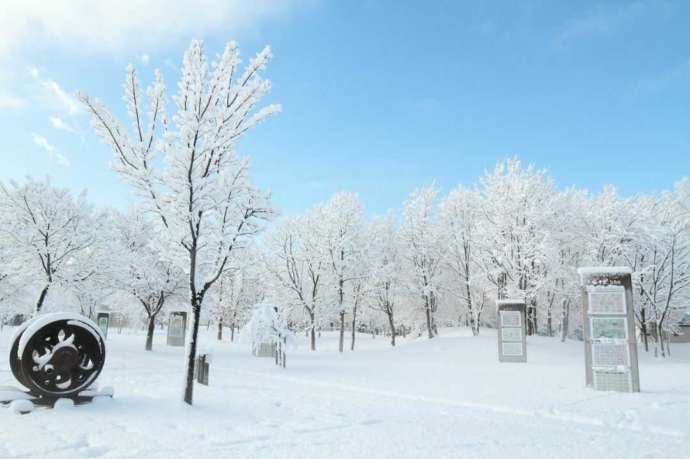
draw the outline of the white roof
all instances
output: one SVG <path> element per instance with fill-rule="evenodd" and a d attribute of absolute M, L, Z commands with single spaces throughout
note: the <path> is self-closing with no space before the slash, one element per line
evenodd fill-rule
<path fill-rule="evenodd" d="M 496 303 L 498 305 L 517 304 L 523 304 L 524 306 L 525 302 L 524 299 L 500 299 L 502 300 L 497 300 Z"/>
<path fill-rule="evenodd" d="M 629 267 L 625 266 L 602 266 L 600 267 L 584 267 L 578 268 L 578 273 L 582 276 L 588 276 L 602 274 L 606 275 L 619 274 L 631 274 L 633 270 Z"/>

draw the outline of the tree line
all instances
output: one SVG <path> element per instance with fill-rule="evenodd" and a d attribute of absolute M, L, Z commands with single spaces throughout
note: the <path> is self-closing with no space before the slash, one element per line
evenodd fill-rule
<path fill-rule="evenodd" d="M 527 304 L 527 333 L 580 338 L 582 322 L 580 282 L 576 269 L 583 266 L 630 266 L 633 271 L 636 322 L 646 349 L 652 336 L 664 356 L 667 341 L 690 306 L 690 179 L 681 180 L 672 192 L 623 198 L 610 186 L 596 194 L 573 188 L 559 190 L 547 172 L 521 164 L 517 158 L 500 162 L 472 186 L 460 185 L 443 196 L 434 185 L 411 192 L 400 213 L 366 218 L 356 193 L 339 193 L 301 215 L 288 217 L 274 225 L 261 240 L 260 251 L 274 296 L 293 306 L 289 313 L 310 332 L 312 349 L 315 345 L 314 331 L 335 321 L 340 331 L 340 347 L 342 351 L 346 317 L 352 332 L 373 315 L 386 328 L 394 345 L 397 330 L 408 328 L 433 339 L 441 325 L 467 325 L 476 336 L 482 325 L 494 327 L 496 299 L 519 298 Z"/>

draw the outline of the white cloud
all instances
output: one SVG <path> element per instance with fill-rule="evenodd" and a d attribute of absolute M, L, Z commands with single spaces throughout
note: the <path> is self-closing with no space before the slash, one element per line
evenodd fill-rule
<path fill-rule="evenodd" d="M 145 65 L 148 65 L 150 61 L 150 56 L 147 54 L 142 54 L 140 57 L 141 62 Z"/>
<path fill-rule="evenodd" d="M 55 158 L 59 164 L 69 167 L 71 164 L 67 158 L 60 153 L 59 152 L 55 152 L 54 154 Z"/>
<path fill-rule="evenodd" d="M 32 134 L 33 141 L 35 144 L 43 148 L 50 153 L 51 153 L 55 151 L 55 147 L 51 144 L 50 144 L 46 138 L 42 136 L 35 133 Z"/>
<path fill-rule="evenodd" d="M 63 130 L 75 133 L 74 127 L 73 129 L 70 125 L 60 118 L 51 116 L 49 119 L 53 127 L 59 130 Z"/>
<path fill-rule="evenodd" d="M 69 160 L 63 155 L 44 137 L 33 132 L 32 137 L 34 143 L 48 152 L 49 156 L 54 159 L 60 164 L 64 166 L 70 166 Z"/>
<path fill-rule="evenodd" d="M 70 115 L 75 115 L 81 111 L 79 104 L 75 98 L 70 95 L 55 81 L 43 76 L 37 68 L 31 68 L 30 73 L 36 83 L 39 85 L 40 91 L 41 102 Z"/>
<path fill-rule="evenodd" d="M 9 94 L 4 93 L 0 93 L 0 110 L 6 109 L 11 110 L 16 110 L 24 108 L 26 105 L 26 101 L 22 98 Z"/>
<path fill-rule="evenodd" d="M 177 0 L 173 3 L 167 0 L 68 0 L 56 1 L 34 0 L 3 0 L 0 9 L 0 54 L 8 54 L 22 47 L 24 43 L 71 47 L 89 51 L 109 51 L 133 45 L 139 46 L 160 44 L 171 39 L 193 35 L 202 36 L 208 31 L 244 28 L 254 25 L 262 18 L 274 16 L 283 16 L 291 11 L 294 6 L 314 0 Z"/>

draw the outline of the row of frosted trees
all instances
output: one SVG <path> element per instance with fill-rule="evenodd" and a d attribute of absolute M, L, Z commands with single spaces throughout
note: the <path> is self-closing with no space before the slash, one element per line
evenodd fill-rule
<path fill-rule="evenodd" d="M 499 164 L 471 187 L 459 186 L 442 197 L 434 186 L 418 189 L 405 202 L 401 213 L 367 219 L 356 194 L 340 193 L 302 215 L 284 218 L 262 238 L 261 251 L 273 295 L 289 306 L 289 314 L 310 331 L 312 349 L 315 345 L 315 331 L 334 321 L 340 331 L 340 350 L 346 329 L 353 331 L 350 347 L 354 348 L 355 330 L 374 318 L 385 325 L 395 344 L 395 332 L 405 325 L 434 338 L 440 325 L 466 324 L 478 335 L 481 325 L 494 325 L 496 298 L 523 298 L 528 306 L 528 332 L 563 337 L 580 334 L 581 318 L 578 267 L 590 265 L 631 266 L 634 272 L 636 318 L 646 347 L 652 334 L 664 355 L 667 336 L 677 331 L 678 323 L 690 304 L 690 180 L 682 180 L 673 191 L 622 199 L 611 186 L 597 194 L 575 189 L 559 190 L 547 174 L 512 159 Z"/>

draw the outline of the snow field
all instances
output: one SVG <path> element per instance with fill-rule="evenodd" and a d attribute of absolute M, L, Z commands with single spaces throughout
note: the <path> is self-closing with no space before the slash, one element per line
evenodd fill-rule
<path fill-rule="evenodd" d="M 272 359 L 252 357 L 246 344 L 213 341 L 213 329 L 202 331 L 201 344 L 213 352 L 209 387 L 196 385 L 194 407 L 182 404 L 183 349 L 164 346 L 165 336 L 156 334 L 153 353 L 143 352 L 143 334 L 109 334 L 106 366 L 97 383 L 115 387 L 115 399 L 98 399 L 92 404 L 57 410 L 38 407 L 31 413 L 20 417 L 7 408 L 0 409 L 0 457 L 46 457 L 57 458 L 106 457 L 169 458 L 173 457 L 322 458 L 511 457 L 682 457 L 690 438 L 690 345 L 674 345 L 671 359 L 656 359 L 642 352 L 640 368 L 643 393 L 635 394 L 603 393 L 584 388 L 583 343 L 530 336 L 528 364 L 498 364 L 495 333 L 485 329 L 479 338 L 464 330 L 442 330 L 439 340 L 404 340 L 393 350 L 385 338 L 359 334 L 356 352 L 337 353 L 337 333 L 324 333 L 317 343 L 319 351 L 310 353 L 304 335 L 297 336 L 300 346 L 288 354 L 288 367 L 284 370 L 274 366 Z M 7 363 L 0 367 L 0 386 L 15 385 Z M 0 355 L 7 355 L 11 332 L 0 334 Z"/>

